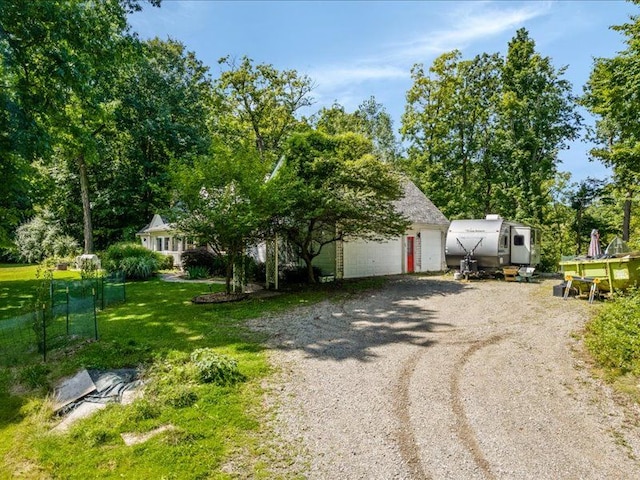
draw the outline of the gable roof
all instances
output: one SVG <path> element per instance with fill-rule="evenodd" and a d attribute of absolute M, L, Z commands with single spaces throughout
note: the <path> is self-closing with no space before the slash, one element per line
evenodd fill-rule
<path fill-rule="evenodd" d="M 443 225 L 448 226 L 450 222 L 444 215 L 424 194 L 411 180 L 404 178 L 403 183 L 404 194 L 400 199 L 394 202 L 394 204 L 399 212 L 403 213 L 412 222 L 433 225 Z"/>
<path fill-rule="evenodd" d="M 154 232 L 161 232 L 173 230 L 174 227 L 166 221 L 166 219 L 162 217 L 158 214 L 154 214 L 151 222 L 142 229 L 135 234 L 138 235 L 142 235 Z"/>

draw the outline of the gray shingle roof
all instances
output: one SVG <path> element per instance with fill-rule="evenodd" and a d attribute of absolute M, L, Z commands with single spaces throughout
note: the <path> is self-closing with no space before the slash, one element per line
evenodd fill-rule
<path fill-rule="evenodd" d="M 402 213 L 406 216 L 414 223 L 420 223 L 432 225 L 449 225 L 449 221 L 444 215 L 424 194 L 411 180 L 405 178 L 403 181 L 404 196 L 394 203 L 398 211 Z"/>

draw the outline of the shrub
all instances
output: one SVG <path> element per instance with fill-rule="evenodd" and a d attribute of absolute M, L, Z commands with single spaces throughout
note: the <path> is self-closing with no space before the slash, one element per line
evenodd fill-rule
<path fill-rule="evenodd" d="M 209 272 L 207 268 L 200 266 L 191 266 L 186 269 L 189 277 L 189 279 L 201 279 L 208 278 L 209 276 Z"/>
<path fill-rule="evenodd" d="M 249 281 L 264 282 L 266 279 L 266 264 L 262 262 L 259 262 L 254 258 L 250 256 L 245 256 L 244 259 L 245 272 L 246 280 Z"/>
<path fill-rule="evenodd" d="M 106 251 L 104 257 L 103 266 L 108 272 L 123 271 L 128 279 L 145 279 L 154 275 L 160 268 L 164 260 L 164 256 L 156 252 L 150 251 L 141 245 L 133 243 L 120 243 L 110 246 Z"/>
<path fill-rule="evenodd" d="M 155 258 L 145 257 L 128 257 L 121 260 L 119 266 L 119 270 L 123 271 L 127 279 L 136 279 L 143 280 L 152 277 L 158 270 L 158 263 Z"/>
<path fill-rule="evenodd" d="M 30 263 L 39 262 L 48 257 L 72 257 L 80 252 L 80 248 L 79 244 L 75 239 L 68 235 L 63 234 L 54 218 L 49 213 L 45 212 L 18 227 L 15 239 L 19 254 L 21 258 Z"/>
<path fill-rule="evenodd" d="M 587 346 L 594 358 L 604 367 L 615 370 L 618 374 L 632 373 L 640 376 L 640 291 L 634 290 L 623 296 L 617 297 L 612 301 L 604 305 L 598 315 L 587 325 L 585 338 Z"/>
<path fill-rule="evenodd" d="M 219 385 L 230 385 L 243 380 L 244 376 L 239 371 L 237 361 L 227 356 L 216 353 L 213 349 L 207 348 L 201 348 L 193 351 L 191 355 L 191 361 L 195 366 L 200 378 L 201 383 L 215 383 Z"/>
<path fill-rule="evenodd" d="M 81 250 L 80 246 L 77 240 L 72 237 L 68 235 L 59 235 L 53 238 L 53 256 L 61 258 L 72 258 L 79 254 Z"/>
<path fill-rule="evenodd" d="M 308 283 L 308 274 L 306 266 L 292 266 L 290 267 L 285 267 L 282 271 L 283 281 L 288 284 L 297 284 Z M 314 277 L 317 281 L 322 271 L 317 267 L 313 266 L 313 270 Z"/>
<path fill-rule="evenodd" d="M 0 263 L 11 263 L 9 264 L 19 263 L 21 259 L 21 256 L 17 248 L 12 246 L 4 248 L 0 248 Z"/>
<path fill-rule="evenodd" d="M 204 248 L 185 250 L 182 254 L 182 265 L 184 269 L 188 271 L 191 267 L 199 267 L 206 268 L 209 275 L 221 276 L 225 276 L 226 266 L 224 258 L 216 255 Z"/>
<path fill-rule="evenodd" d="M 159 255 L 162 257 L 160 263 L 159 268 L 162 270 L 172 270 L 174 267 L 174 257 L 171 255 Z"/>
<path fill-rule="evenodd" d="M 256 263 L 254 268 L 249 277 L 256 282 L 264 283 L 266 280 L 266 263 L 262 262 Z"/>

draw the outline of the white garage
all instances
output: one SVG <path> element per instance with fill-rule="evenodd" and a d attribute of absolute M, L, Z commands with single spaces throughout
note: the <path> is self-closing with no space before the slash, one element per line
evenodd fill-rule
<path fill-rule="evenodd" d="M 382 242 L 378 242 L 355 239 L 347 239 L 337 242 L 335 247 L 326 249 L 314 260 L 314 264 L 321 269 L 322 275 L 340 278 L 352 278 L 418 272 L 441 271 L 446 268 L 444 251 L 445 237 L 449 222 L 439 209 L 410 181 L 406 180 L 404 187 L 404 195 L 394 206 L 412 221 L 412 225 L 404 235 Z"/>
<path fill-rule="evenodd" d="M 343 278 L 352 278 L 394 274 L 401 273 L 403 269 L 402 261 L 403 257 L 403 250 L 402 239 L 398 238 L 385 242 L 376 242 L 360 240 L 348 241 L 343 242 Z"/>

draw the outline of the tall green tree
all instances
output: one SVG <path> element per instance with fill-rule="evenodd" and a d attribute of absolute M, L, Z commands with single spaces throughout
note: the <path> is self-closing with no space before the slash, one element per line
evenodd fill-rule
<path fill-rule="evenodd" d="M 287 143 L 284 163 L 278 171 L 276 176 L 268 182 L 278 195 L 277 212 L 273 220 L 278 229 L 294 247 L 307 266 L 308 282 L 315 282 L 312 263 L 326 245 L 344 238 L 382 239 L 402 234 L 410 223 L 396 211 L 392 202 L 403 195 L 399 177 L 393 172 L 391 165 L 381 162 L 372 154 L 373 148 L 371 141 L 360 135 L 349 133 L 334 136 L 313 130 L 293 135 Z"/>
<path fill-rule="evenodd" d="M 150 219 L 153 213 L 167 209 L 174 199 L 174 188 L 171 181 L 172 164 L 189 164 L 192 159 L 209 153 L 211 137 L 207 124 L 211 109 L 212 84 L 207 68 L 178 41 L 153 39 L 138 44 L 135 53 L 120 72 L 112 87 L 112 95 L 117 101 L 113 114 L 114 128 L 103 136 L 103 151 L 110 161 L 95 165 L 92 187 L 96 193 L 93 204 L 93 211 L 97 222 L 96 233 L 98 245 L 103 248 L 114 241 L 129 237 Z"/>
<path fill-rule="evenodd" d="M 27 130 L 22 136 L 23 140 L 39 139 L 29 151 L 31 156 L 73 162 L 77 174 L 83 215 L 84 247 L 86 252 L 93 251 L 93 231 L 89 185 L 89 170 L 99 159 L 100 135 L 111 125 L 114 106 L 108 87 L 115 77 L 125 52 L 131 44 L 126 17 L 128 12 L 139 8 L 139 3 L 133 0 L 90 2 L 78 0 L 63 0 L 26 2 L 7 0 L 0 4 L 0 45 L 6 76 L 10 79 L 15 101 Z"/>
<path fill-rule="evenodd" d="M 16 102 L 16 96 L 8 87 L 11 83 L 11 78 L 6 72 L 5 66 L 0 63 L 0 83 L 4 88 L 0 87 L 0 176 L 3 180 L 3 194 L 0 198 L 0 249 L 10 247 L 12 233 L 18 225 L 27 220 L 32 212 L 32 200 L 35 171 L 31 166 L 29 160 L 31 156 L 27 150 L 31 148 L 31 144 L 21 138 L 28 130 L 24 124 L 25 119 Z"/>
<path fill-rule="evenodd" d="M 627 48 L 614 58 L 596 58 L 582 98 L 583 105 L 597 118 L 592 138 L 599 145 L 590 151 L 592 157 L 601 161 L 606 165 L 612 167 L 616 186 L 624 196 L 622 232 L 623 239 L 628 241 L 632 235 L 630 230 L 633 204 L 639 190 L 640 178 L 640 94 L 638 87 L 640 80 L 640 15 L 631 16 L 630 22 L 613 28 L 626 36 Z"/>
<path fill-rule="evenodd" d="M 506 58 L 495 55 L 482 54 L 471 60 L 462 60 L 459 51 L 447 52 L 436 59 L 427 72 L 421 64 L 412 69 L 413 84 L 407 95 L 407 102 L 401 128 L 403 138 L 409 145 L 405 169 L 448 217 L 453 218 L 482 216 L 488 213 L 499 213 L 508 218 L 541 224 L 545 205 L 550 201 L 550 191 L 558 165 L 557 153 L 577 136 L 581 118 L 576 112 L 570 84 L 563 78 L 564 69 L 555 70 L 549 57 L 543 57 L 535 51 L 535 45 L 525 29 L 520 29 L 511 41 Z"/>
<path fill-rule="evenodd" d="M 549 191 L 543 187 L 554 178 L 559 160 L 558 151 L 568 147 L 568 142 L 578 137 L 581 119 L 575 107 L 575 99 L 571 92 L 571 84 L 563 78 L 566 68 L 555 69 L 550 57 L 544 57 L 535 51 L 535 43 L 524 28 L 519 30 L 510 42 L 502 74 L 502 94 L 499 109 L 500 125 L 495 133 L 500 146 L 500 165 L 509 182 L 501 200 L 503 212 L 511 218 L 539 225 L 543 222 L 542 214 L 544 205 L 549 201 Z"/>
<path fill-rule="evenodd" d="M 362 135 L 369 139 L 373 144 L 374 154 L 383 162 L 394 163 L 398 161 L 400 154 L 400 147 L 393 130 L 393 121 L 383 105 L 377 102 L 373 96 L 360 104 L 354 113 L 347 113 L 343 106 L 336 103 L 330 107 L 323 107 L 312 119 L 312 124 L 319 130 L 332 135 L 350 132 Z"/>
<path fill-rule="evenodd" d="M 177 216 L 177 227 L 186 235 L 197 239 L 210 247 L 216 254 L 225 259 L 226 267 L 226 289 L 229 294 L 232 290 L 232 280 L 235 268 L 241 269 L 246 250 L 264 239 L 269 231 L 269 221 L 273 212 L 275 195 L 270 184 L 264 182 L 268 170 L 254 149 L 240 150 L 219 144 L 212 148 L 210 154 L 199 157 L 190 165 L 181 165 L 177 168 L 175 179 L 181 193 L 180 211 Z"/>
<path fill-rule="evenodd" d="M 294 70 L 278 70 L 268 63 L 255 65 L 251 59 L 243 57 L 239 62 L 229 57 L 224 57 L 218 62 L 225 68 L 216 83 L 215 105 L 217 112 L 212 121 L 212 131 L 230 141 L 242 145 L 249 141 L 266 164 L 273 166 L 281 154 L 283 142 L 301 124 L 296 115 L 299 110 L 312 104 L 310 94 L 313 88 L 313 83 L 307 76 L 301 75 Z"/>
<path fill-rule="evenodd" d="M 448 217 L 473 217 L 494 211 L 495 193 L 500 187 L 502 179 L 496 161 L 495 131 L 497 119 L 497 104 L 501 89 L 500 76 L 502 61 L 498 55 L 480 55 L 471 60 L 462 60 L 460 51 L 453 51 L 439 56 L 426 72 L 421 64 L 412 68 L 413 85 L 407 93 L 407 104 L 402 119 L 401 132 L 404 140 L 409 143 L 408 158 L 404 168 Z"/>

